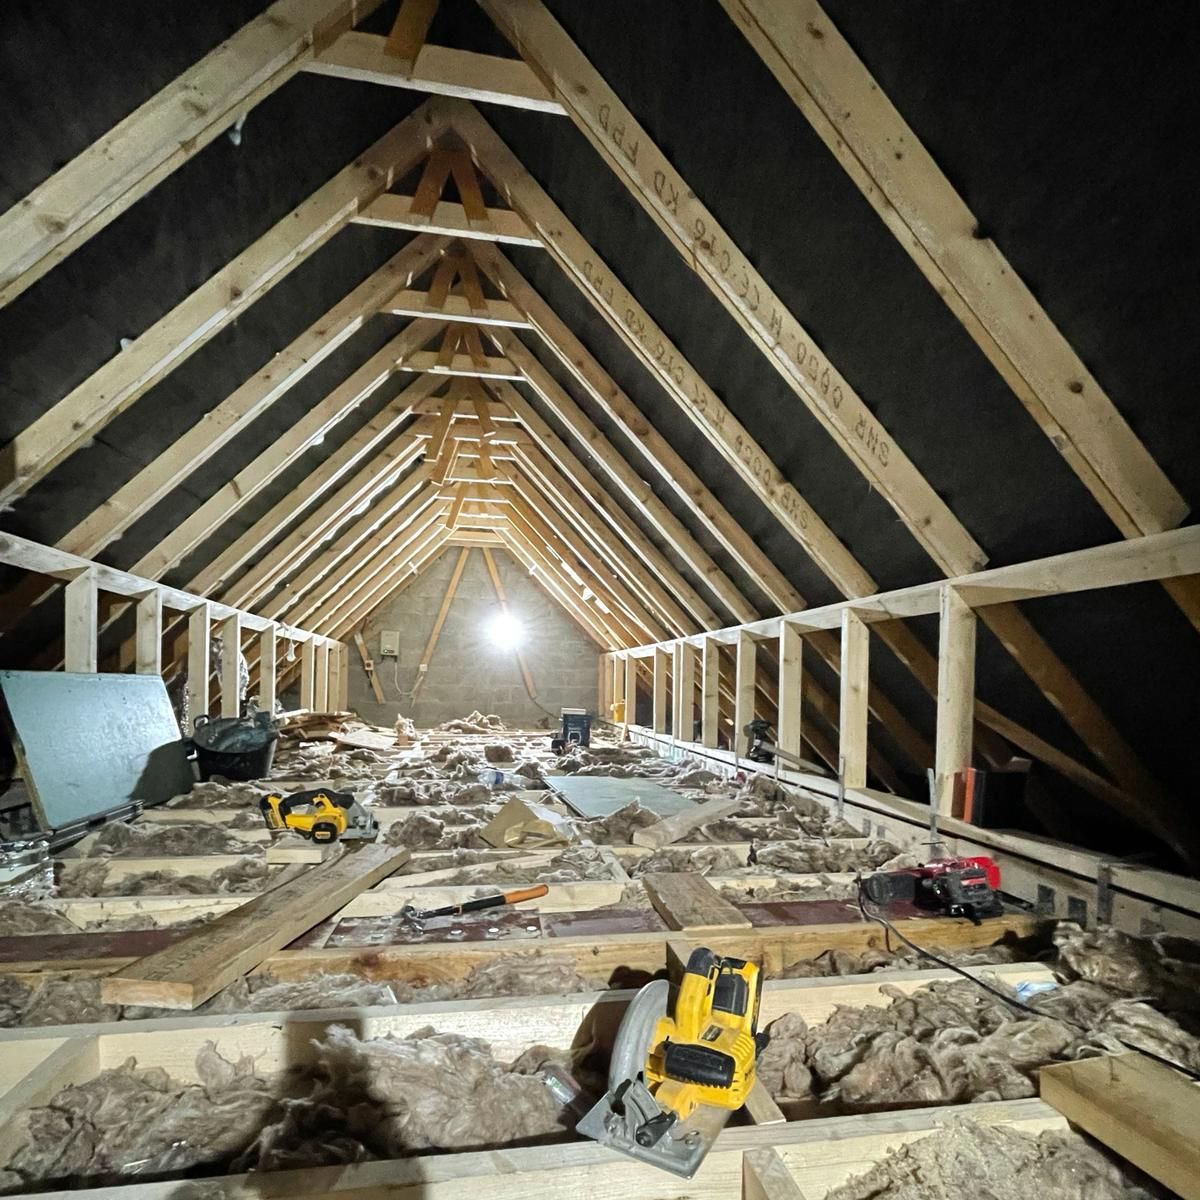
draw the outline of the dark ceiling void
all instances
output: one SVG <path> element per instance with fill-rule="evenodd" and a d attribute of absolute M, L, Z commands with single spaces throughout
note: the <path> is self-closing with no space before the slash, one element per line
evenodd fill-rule
<path fill-rule="evenodd" d="M 1192 132 L 1200 115 L 1182 5 L 1133 26 L 1115 1 L 1024 14 L 925 0 L 919 23 L 904 9 L 828 0 L 826 9 L 1185 498 L 1200 503 L 1200 427 L 1194 399 L 1200 349 L 1191 329 L 1199 235 L 1191 218 L 1200 157 Z M 826 149 L 716 0 L 612 0 L 603 6 L 548 0 L 551 10 L 996 566 L 1117 540 L 1117 530 Z M 239 146 L 221 135 L 0 312 L 0 446 L 20 432 L 421 103 L 416 93 L 302 73 L 251 111 Z M 569 119 L 486 105 L 485 118 L 883 590 L 936 579 L 937 568 L 899 517 L 785 383 Z M 222 0 L 182 23 L 146 0 L 103 6 L 15 7 L 0 19 L 0 209 L 11 205 L 267 5 L 253 0 Z M 344 229 L 0 516 L 1 529 L 53 544 L 404 245 L 410 234 L 358 226 Z M 1148 585 L 1026 604 L 1028 617 L 1172 795 L 1185 796 L 1194 772 L 1200 641 L 1161 587 Z M 546 253 L 506 246 L 512 261 L 810 606 L 836 601 L 840 593 Z M 394 335 L 404 321 L 380 315 L 172 491 L 98 557 L 128 568 Z M 690 508 L 531 332 L 521 338 L 759 613 L 777 611 L 760 582 L 747 577 Z M 398 376 L 257 494 L 167 576 L 183 584 L 324 463 L 408 381 Z M 1095 768 L 1064 720 L 991 635 L 980 634 L 978 696 Z M 1028 826 L 1114 851 L 1155 845 L 1053 775 L 1039 771 Z M 430 40 L 489 53 L 513 53 L 474 2 L 443 0 Z M 649 521 L 524 385 L 521 391 L 711 607 L 725 612 Z M 873 675 L 916 727 L 932 733 L 930 698 L 876 637 Z M 13 665 L 52 646 L 61 624 L 56 600 L 0 642 L 0 661 Z M 365 26 L 385 32 L 398 6 L 389 0 Z M 936 623 L 918 621 L 916 636 L 936 651 Z"/>

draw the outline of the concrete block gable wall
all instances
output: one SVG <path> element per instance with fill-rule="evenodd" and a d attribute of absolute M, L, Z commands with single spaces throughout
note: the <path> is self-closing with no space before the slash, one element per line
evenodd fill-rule
<path fill-rule="evenodd" d="M 367 720 L 390 725 L 399 713 L 413 718 L 418 727 L 429 727 L 477 709 L 497 714 L 510 726 L 536 727 L 543 718 L 556 720 L 563 705 L 595 709 L 598 678 L 598 649 L 504 550 L 492 550 L 513 614 L 521 620 L 526 632 L 523 648 L 538 695 L 536 704 L 527 695 L 514 654 L 491 643 L 487 628 L 499 609 L 480 549 L 472 549 L 414 709 L 406 693 L 414 686 L 421 657 L 460 551 L 450 548 L 405 590 L 386 601 L 368 620 L 363 633 L 388 702 L 380 706 L 374 697 L 357 654 L 351 655 L 350 706 Z M 400 633 L 400 663 L 380 658 L 380 633 L 390 629 Z"/>

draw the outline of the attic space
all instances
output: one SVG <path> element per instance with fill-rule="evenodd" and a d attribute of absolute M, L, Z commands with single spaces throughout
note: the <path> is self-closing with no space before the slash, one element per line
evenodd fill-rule
<path fill-rule="evenodd" d="M 1200 1199 L 1200 752 L 1200 416 L 1198 412 L 1195 5 L 1163 0 L 1150 22 L 1118 0 L 1036 7 L 943 0 L 217 0 L 187 8 L 150 0 L 0 5 L 0 1197 L 245 1198 L 637 1195 L 668 1200 L 910 1200 L 1041 1193 L 1090 1200 Z"/>

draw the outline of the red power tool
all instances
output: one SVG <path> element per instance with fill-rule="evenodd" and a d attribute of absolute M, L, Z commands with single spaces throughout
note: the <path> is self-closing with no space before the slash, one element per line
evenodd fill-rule
<path fill-rule="evenodd" d="M 988 857 L 937 859 L 913 868 L 871 875 L 862 880 L 863 895 L 873 903 L 882 907 L 899 902 L 907 902 L 921 908 L 957 917 L 965 917 L 978 925 L 984 917 L 1000 916 L 1003 910 L 999 896 L 1000 872 L 996 863 Z"/>

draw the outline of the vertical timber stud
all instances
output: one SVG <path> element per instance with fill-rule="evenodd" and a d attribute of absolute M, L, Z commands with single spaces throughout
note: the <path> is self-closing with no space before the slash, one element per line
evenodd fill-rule
<path fill-rule="evenodd" d="M 341 669 L 340 642 L 327 643 L 328 652 L 327 697 L 329 711 L 340 711 Z"/>
<path fill-rule="evenodd" d="M 802 693 L 803 637 L 798 627 L 785 620 L 780 624 L 777 735 L 777 745 L 783 750 L 795 755 L 802 754 Z"/>
<path fill-rule="evenodd" d="M 221 651 L 220 676 L 220 716 L 225 717 L 237 717 L 240 711 L 240 689 L 241 625 L 240 616 L 236 613 L 223 619 L 220 625 Z"/>
<path fill-rule="evenodd" d="M 339 684 L 335 701 L 338 711 L 347 711 L 349 707 L 349 678 L 350 656 L 349 645 L 340 642 L 336 649 L 338 664 L 338 674 Z"/>
<path fill-rule="evenodd" d="M 843 609 L 841 616 L 841 675 L 840 680 L 839 755 L 845 788 L 866 787 L 867 777 L 869 655 L 869 628 L 853 610 Z"/>
<path fill-rule="evenodd" d="M 623 703 L 625 699 L 625 690 L 624 665 L 619 656 L 614 653 L 610 657 L 612 700 L 612 707 L 609 712 L 603 715 L 604 719 L 615 720 L 615 708 L 618 703 Z"/>
<path fill-rule="evenodd" d="M 756 691 L 756 643 L 749 633 L 742 630 L 737 634 L 734 699 L 734 727 L 731 744 L 736 757 L 741 757 L 745 726 L 754 720 Z"/>
<path fill-rule="evenodd" d="M 331 713 L 340 712 L 342 706 L 337 699 L 338 694 L 342 689 L 342 671 L 341 656 L 337 654 L 338 642 L 326 642 L 325 647 L 328 664 L 325 668 L 325 705 Z"/>
<path fill-rule="evenodd" d="M 190 612 L 188 620 L 188 670 L 187 691 L 189 724 L 193 726 L 197 717 L 203 715 L 207 716 L 209 707 L 210 653 L 211 626 L 209 605 L 204 603 Z"/>
<path fill-rule="evenodd" d="M 671 670 L 671 731 L 674 741 L 680 740 L 683 723 L 682 707 L 683 697 L 681 682 L 683 667 L 684 642 L 678 641 L 673 644 L 671 648 L 672 659 Z"/>
<path fill-rule="evenodd" d="M 98 666 L 98 590 L 94 570 L 85 570 L 70 581 L 65 588 L 64 671 L 94 673 Z"/>
<path fill-rule="evenodd" d="M 625 710 L 624 733 L 628 737 L 629 726 L 636 723 L 637 683 L 637 660 L 631 655 L 626 655 L 624 662 L 625 666 L 625 684 L 624 688 Z"/>
<path fill-rule="evenodd" d="M 717 748 L 719 739 L 719 645 L 714 639 L 705 637 L 702 646 L 701 669 L 701 742 L 704 747 Z"/>
<path fill-rule="evenodd" d="M 316 664 L 316 647 L 314 637 L 310 636 L 301 644 L 301 655 L 300 708 L 312 711 L 314 707 Z"/>
<path fill-rule="evenodd" d="M 327 712 L 331 711 L 329 700 L 329 643 L 322 639 L 315 648 L 314 694 L 313 701 L 315 711 Z"/>
<path fill-rule="evenodd" d="M 161 592 L 156 588 L 142 596 L 137 600 L 135 643 L 135 672 L 142 675 L 160 675 L 162 671 L 162 603 Z"/>
<path fill-rule="evenodd" d="M 935 771 L 936 772 L 938 815 L 951 815 L 957 776 L 971 766 L 975 679 L 976 616 L 957 590 L 950 586 L 940 588 L 940 612 Z"/>
<path fill-rule="evenodd" d="M 679 716 L 679 726 L 675 735 L 677 739 L 690 743 L 694 742 L 695 710 L 695 648 L 687 642 L 680 642 L 681 660 L 677 683 L 679 694 L 678 708 Z"/>
<path fill-rule="evenodd" d="M 669 668 L 669 652 L 660 646 L 656 646 L 653 652 L 653 692 L 652 729 L 657 733 L 666 733 L 668 717 L 666 700 L 667 694 L 667 680 Z"/>
<path fill-rule="evenodd" d="M 259 688 L 258 705 L 261 710 L 270 713 L 274 712 L 276 700 L 277 652 L 276 627 L 272 624 L 258 635 L 259 678 Z"/>

